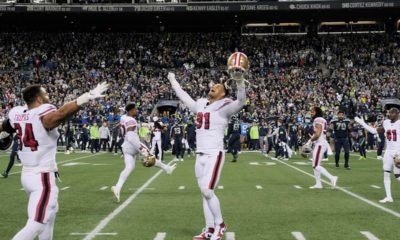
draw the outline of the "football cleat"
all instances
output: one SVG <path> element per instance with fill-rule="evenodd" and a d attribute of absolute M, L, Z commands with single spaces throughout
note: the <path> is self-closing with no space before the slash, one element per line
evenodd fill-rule
<path fill-rule="evenodd" d="M 227 230 L 227 226 L 223 223 L 219 224 L 216 228 L 214 233 L 211 237 L 210 240 L 221 240 L 223 236 L 223 235 L 226 231 Z"/>
<path fill-rule="evenodd" d="M 313 189 L 322 189 L 323 188 L 322 185 L 321 185 L 315 184 L 317 185 L 314 185 L 308 188 Z"/>
<path fill-rule="evenodd" d="M 392 203 L 393 202 L 393 198 L 389 197 L 391 198 L 388 197 L 386 197 L 378 202 L 383 203 Z"/>
<path fill-rule="evenodd" d="M 8 176 L 8 174 L 5 170 L 1 175 L 5 178 L 9 177 Z"/>
<path fill-rule="evenodd" d="M 203 228 L 202 233 L 201 233 L 198 235 L 193 237 L 193 240 L 205 240 L 210 239 L 214 232 L 214 228 L 207 228 L 209 229 Z"/>
<path fill-rule="evenodd" d="M 111 189 L 112 193 L 113 192 L 116 202 L 118 202 L 119 204 L 120 200 L 120 194 L 118 191 L 117 193 L 116 186 L 112 186 Z"/>
<path fill-rule="evenodd" d="M 338 180 L 338 177 L 337 176 L 333 176 L 331 182 L 332 188 L 335 188 Z"/>

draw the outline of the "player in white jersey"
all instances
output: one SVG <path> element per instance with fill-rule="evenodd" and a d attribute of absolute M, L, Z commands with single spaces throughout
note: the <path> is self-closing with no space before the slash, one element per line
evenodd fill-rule
<path fill-rule="evenodd" d="M 146 157 L 150 155 L 150 151 L 145 144 L 141 143 L 138 135 L 137 130 L 139 126 L 134 118 L 137 114 L 138 111 L 134 103 L 130 103 L 125 107 L 126 115 L 123 115 L 120 120 L 120 124 L 123 132 L 124 140 L 122 147 L 125 165 L 125 167 L 121 173 L 118 181 L 116 185 L 111 188 L 111 189 L 118 203 L 120 200 L 120 192 L 124 183 L 135 167 L 135 162 L 137 154 L 140 153 Z M 164 170 L 167 174 L 171 174 L 175 168 L 176 164 L 172 165 L 172 166 L 164 164 L 159 160 L 155 160 L 155 166 L 160 168 Z"/>
<path fill-rule="evenodd" d="M 383 160 L 384 182 L 386 197 L 379 201 L 382 203 L 393 202 L 391 191 L 391 185 L 390 174 L 393 168 L 394 175 L 399 182 L 400 180 L 400 169 L 394 165 L 394 157 L 396 154 L 400 154 L 400 141 L 399 137 L 400 131 L 399 108 L 391 108 L 389 111 L 388 119 L 384 120 L 382 127 L 374 128 L 365 123 L 362 119 L 356 117 L 355 120 L 357 122 L 361 125 L 368 131 L 373 134 L 384 133 L 386 137 L 386 148 Z"/>
<path fill-rule="evenodd" d="M 21 182 L 29 198 L 28 207 L 28 220 L 25 226 L 14 236 L 13 240 L 33 240 L 38 236 L 40 240 L 49 240 L 53 239 L 53 231 L 56 214 L 58 210 L 58 187 L 56 186 L 57 170 L 58 172 L 56 161 L 57 139 L 59 135 L 57 128 L 63 121 L 80 110 L 82 105 L 97 97 L 103 97 L 102 93 L 107 90 L 107 83 L 99 84 L 99 85 L 88 93 L 83 94 L 74 101 L 67 103 L 58 110 L 54 105 L 49 104 L 49 98 L 44 88 L 39 85 L 33 85 L 29 86 L 23 90 L 23 98 L 27 105 L 23 107 L 18 106 L 13 108 L 9 113 L 9 118 L 0 125 L 0 131 L 5 131 L 9 133 L 16 131 L 19 141 L 19 147 L 18 154 L 22 164 Z"/>
<path fill-rule="evenodd" d="M 197 143 L 195 170 L 196 178 L 202 194 L 204 215 L 205 215 L 206 227 L 202 233 L 192 238 L 200 240 L 204 239 L 219 240 L 221 239 L 226 229 L 222 216 L 219 199 L 215 194 L 214 190 L 218 183 L 222 169 L 225 160 L 223 139 L 224 137 L 224 130 L 231 116 L 241 110 L 245 103 L 246 97 L 243 75 L 237 77 L 237 100 L 233 100 L 225 97 L 228 95 L 228 87 L 223 84 L 215 84 L 210 90 L 208 94 L 208 99 L 203 98 L 196 101 L 191 98 L 181 87 L 177 81 L 174 73 L 169 73 L 168 78 L 176 94 L 183 103 L 188 107 L 190 111 L 197 114 L 196 129 L 196 145 Z M 234 53 L 237 63 L 231 70 L 238 70 L 237 74 L 240 75 L 240 71 L 248 71 L 248 61 L 246 56 L 242 53 Z M 246 65 L 240 69 L 240 64 Z"/>
<path fill-rule="evenodd" d="M 323 117 L 323 111 L 318 107 L 313 107 L 311 111 L 311 115 L 313 119 L 313 123 L 314 133 L 310 140 L 305 144 L 310 146 L 313 142 L 314 144 L 312 160 L 312 164 L 314 171 L 314 176 L 316 181 L 316 185 L 309 187 L 312 189 L 321 189 L 323 188 L 321 180 L 321 174 L 328 178 L 331 182 L 332 188 L 336 187 L 336 182 L 337 184 L 338 177 L 330 174 L 325 168 L 321 166 L 321 161 L 324 154 L 328 149 L 329 145 L 326 139 L 326 134 L 328 127 L 327 121 Z"/>
<path fill-rule="evenodd" d="M 154 118 L 153 116 L 152 134 L 151 147 L 151 151 L 150 149 L 151 154 L 155 155 L 155 150 L 157 146 L 158 152 L 158 159 L 161 160 L 163 159 L 162 140 L 162 136 L 161 135 L 163 131 L 164 127 L 163 123 L 155 116 Z"/>

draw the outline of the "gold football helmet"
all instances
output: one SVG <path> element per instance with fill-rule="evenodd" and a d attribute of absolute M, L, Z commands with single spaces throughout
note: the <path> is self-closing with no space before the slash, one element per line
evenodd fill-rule
<path fill-rule="evenodd" d="M 155 156 L 151 155 L 147 155 L 149 156 L 145 156 L 142 163 L 143 165 L 143 166 L 147 167 L 151 167 L 155 165 L 156 160 Z"/>
<path fill-rule="evenodd" d="M 394 156 L 394 163 L 397 168 L 400 168 L 400 153 L 396 153 Z"/>
<path fill-rule="evenodd" d="M 229 72 L 231 78 L 235 80 L 243 80 L 246 75 L 247 75 L 250 65 L 249 61 L 247 57 L 244 53 L 240 52 L 234 52 L 228 59 L 227 65 L 228 67 L 228 74 Z"/>

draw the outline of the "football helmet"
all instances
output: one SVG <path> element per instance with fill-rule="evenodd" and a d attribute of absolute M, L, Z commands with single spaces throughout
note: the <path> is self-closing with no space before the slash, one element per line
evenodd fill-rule
<path fill-rule="evenodd" d="M 303 158 L 307 158 L 308 159 L 310 157 L 312 150 L 311 146 L 307 144 L 305 144 L 302 148 L 301 155 Z"/>
<path fill-rule="evenodd" d="M 234 52 L 228 59 L 227 65 L 228 69 L 228 72 L 231 78 L 235 80 L 242 80 L 247 76 L 250 65 L 249 61 L 247 57 L 244 53 L 240 52 Z"/>
<path fill-rule="evenodd" d="M 8 150 L 11 146 L 13 142 L 13 136 L 9 134 L 6 132 L 1 132 L 0 135 L 0 150 L 4 150 L 2 151 Z"/>
<path fill-rule="evenodd" d="M 151 167 L 155 165 L 156 159 L 154 155 L 147 155 L 149 156 L 145 156 L 142 162 L 143 166 L 147 167 Z"/>
<path fill-rule="evenodd" d="M 395 155 L 394 153 L 393 160 L 394 158 L 394 163 L 397 168 L 400 168 L 400 153 L 396 153 Z"/>

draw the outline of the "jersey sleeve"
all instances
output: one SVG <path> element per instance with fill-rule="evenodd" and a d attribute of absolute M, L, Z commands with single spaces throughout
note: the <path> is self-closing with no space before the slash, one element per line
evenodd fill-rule
<path fill-rule="evenodd" d="M 246 94 L 245 85 L 244 81 L 241 81 L 237 82 L 237 98 L 236 100 L 223 105 L 220 109 L 221 113 L 222 114 L 226 116 L 230 116 L 240 111 L 245 104 L 246 100 Z"/>
<path fill-rule="evenodd" d="M 196 105 L 197 105 L 196 101 L 191 98 L 188 94 L 188 93 L 183 90 L 179 84 L 173 84 L 172 87 L 178 97 L 189 109 L 191 111 L 194 113 L 197 113 L 197 110 Z"/>
<path fill-rule="evenodd" d="M 50 104 L 44 104 L 40 106 L 38 110 L 38 114 L 40 119 L 41 119 L 48 114 L 57 110 L 57 109 L 54 105 Z"/>
<path fill-rule="evenodd" d="M 9 113 L 8 116 L 10 125 L 14 128 L 15 116 L 16 114 L 23 113 L 27 108 L 19 106 L 12 108 Z"/>

